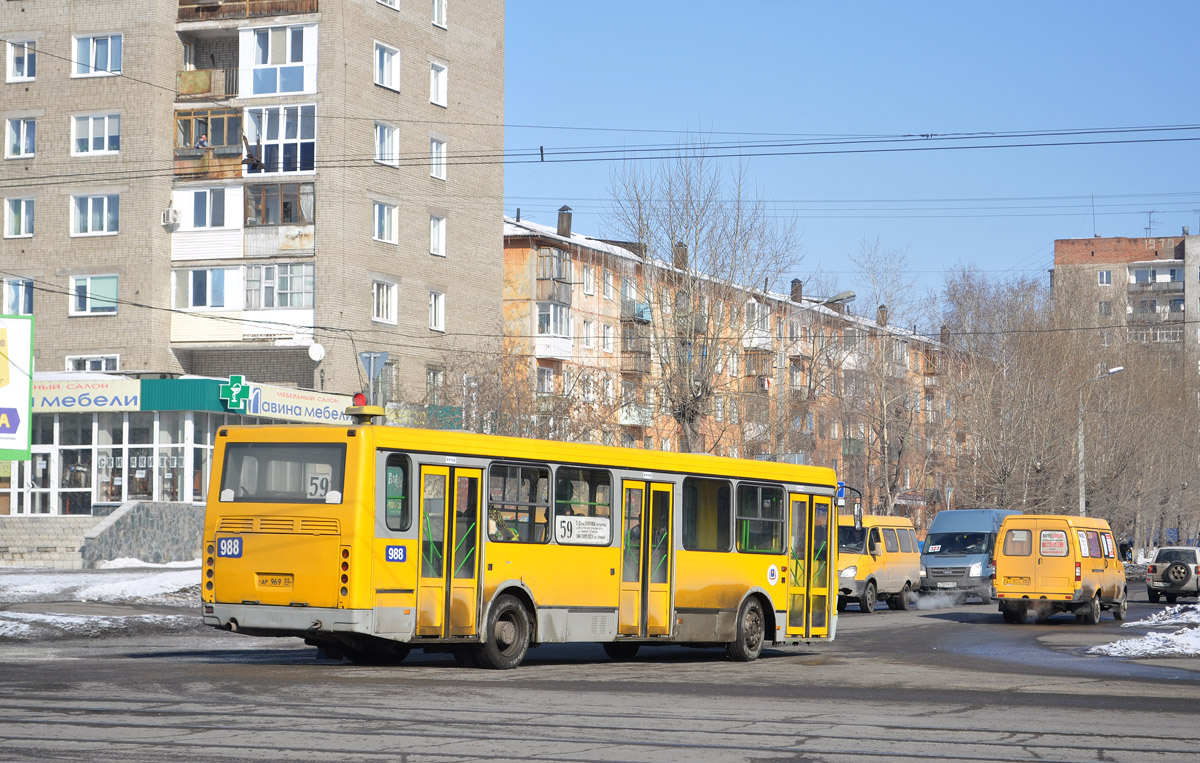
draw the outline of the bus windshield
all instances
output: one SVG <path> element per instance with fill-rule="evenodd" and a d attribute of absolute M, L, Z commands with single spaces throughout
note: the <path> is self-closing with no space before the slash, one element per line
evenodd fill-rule
<path fill-rule="evenodd" d="M 991 534 L 983 532 L 965 532 L 961 533 L 940 533 L 930 534 L 926 541 L 924 548 L 924 553 L 930 555 L 951 555 L 982 554 L 991 552 Z"/>
<path fill-rule="evenodd" d="M 324 443 L 302 444 L 270 443 L 230 443 L 226 448 L 221 481 L 220 502 L 287 503 L 340 503 L 343 488 L 346 452 L 346 444 Z"/>
<path fill-rule="evenodd" d="M 854 526 L 838 526 L 838 544 L 840 553 L 857 554 L 861 554 L 866 553 L 867 528 L 856 529 Z"/>

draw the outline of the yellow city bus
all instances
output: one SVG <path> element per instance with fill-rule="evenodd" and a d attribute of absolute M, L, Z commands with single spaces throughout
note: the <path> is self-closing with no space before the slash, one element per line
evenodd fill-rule
<path fill-rule="evenodd" d="M 833 469 L 727 458 L 366 424 L 352 426 L 232 426 L 219 429 L 204 529 L 203 621 L 208 625 L 252 635 L 300 637 L 330 655 L 363 662 L 398 662 L 413 648 L 452 653 L 460 663 L 507 669 L 520 665 L 529 647 L 540 643 L 599 642 L 612 659 L 631 659 L 642 645 L 724 646 L 734 660 L 756 660 L 765 643 L 784 644 L 835 637 L 837 592 L 831 589 L 837 543 L 829 543 L 836 481 Z"/>

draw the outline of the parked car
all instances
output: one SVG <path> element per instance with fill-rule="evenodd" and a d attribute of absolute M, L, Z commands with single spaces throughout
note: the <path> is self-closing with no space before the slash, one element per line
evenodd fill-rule
<path fill-rule="evenodd" d="M 920 589 L 922 593 L 938 592 L 956 594 L 960 600 L 970 596 L 979 597 L 985 605 L 991 603 L 994 597 L 993 579 L 995 542 L 1003 519 L 1007 516 L 1022 513 L 1014 510 L 975 508 L 942 510 L 934 518 L 929 528 L 921 556 Z"/>
<path fill-rule="evenodd" d="M 1077 622 L 1098 624 L 1102 610 L 1110 610 L 1117 621 L 1125 619 L 1128 597 L 1124 566 L 1118 558 L 1111 529 L 1106 520 L 1069 515 L 1025 515 L 1006 516 L 1001 527 L 1001 541 L 997 544 L 995 587 L 1000 609 L 1006 623 L 1023 623 L 1031 609 L 1042 623 L 1056 612 L 1075 613 Z"/>
<path fill-rule="evenodd" d="M 1165 597 L 1167 603 L 1173 605 L 1179 597 L 1200 597 L 1200 548 L 1175 546 L 1159 548 L 1154 558 L 1147 567 L 1146 578 L 1147 593 L 1150 603 L 1158 603 L 1160 596 Z"/>
<path fill-rule="evenodd" d="M 849 601 L 857 601 L 862 612 L 873 613 L 877 599 L 885 600 L 890 609 L 903 610 L 908 608 L 911 594 L 919 587 L 919 548 L 912 522 L 907 518 L 891 516 L 863 516 L 858 528 L 852 516 L 838 515 L 838 611 L 843 610 Z"/>

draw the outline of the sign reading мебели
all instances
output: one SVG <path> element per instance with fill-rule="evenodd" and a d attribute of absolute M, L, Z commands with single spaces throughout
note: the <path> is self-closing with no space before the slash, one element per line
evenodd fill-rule
<path fill-rule="evenodd" d="M 32 316 L 0 316 L 0 459 L 11 460 L 28 460 L 30 456 L 32 405 L 32 351 L 34 320 Z"/>

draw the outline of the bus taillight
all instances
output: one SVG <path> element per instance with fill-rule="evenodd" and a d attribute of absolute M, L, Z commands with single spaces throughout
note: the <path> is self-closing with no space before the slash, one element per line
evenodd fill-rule
<path fill-rule="evenodd" d="M 207 579 L 206 586 L 206 590 L 212 591 L 214 586 L 213 580 L 215 560 L 213 555 L 215 551 L 214 544 L 211 543 L 206 546 L 205 575 Z"/>
<path fill-rule="evenodd" d="M 342 586 L 340 590 L 340 596 L 344 597 L 348 595 L 349 572 L 350 566 L 349 562 L 350 550 L 348 547 L 342 547 L 341 552 L 342 561 L 341 566 L 342 573 L 340 579 Z"/>

